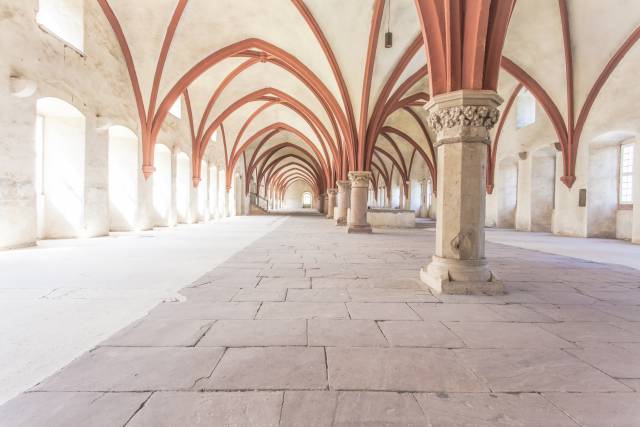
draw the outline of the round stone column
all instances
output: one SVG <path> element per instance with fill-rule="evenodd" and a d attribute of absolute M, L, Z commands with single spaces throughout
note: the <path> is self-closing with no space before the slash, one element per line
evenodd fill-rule
<path fill-rule="evenodd" d="M 351 182 L 351 211 L 347 231 L 350 233 L 371 233 L 372 229 L 370 224 L 367 221 L 367 212 L 368 196 L 369 182 L 371 178 L 371 172 L 365 171 L 354 171 L 349 173 L 349 178 Z"/>
<path fill-rule="evenodd" d="M 490 142 L 489 130 L 497 123 L 499 113 L 496 107 L 503 101 L 494 91 L 478 90 L 461 90 L 436 96 L 426 106 L 429 124 L 436 133 L 437 165 L 438 169 L 436 209 L 437 213 L 435 254 L 430 264 L 421 270 L 420 277 L 435 293 L 454 294 L 479 294 L 494 295 L 503 293 L 503 285 L 491 272 L 484 254 L 485 242 L 484 230 L 485 218 L 485 193 L 487 146 Z"/>
<path fill-rule="evenodd" d="M 332 188 L 327 190 L 327 203 L 326 218 L 331 219 L 333 218 L 334 214 L 334 210 L 336 203 L 336 201 L 338 190 L 334 188 Z"/>
<path fill-rule="evenodd" d="M 340 180 L 342 181 L 337 181 L 338 190 L 337 197 L 337 202 L 334 217 L 337 226 L 343 226 L 347 224 L 347 212 L 349 208 L 350 203 L 351 181 L 344 181 Z"/>

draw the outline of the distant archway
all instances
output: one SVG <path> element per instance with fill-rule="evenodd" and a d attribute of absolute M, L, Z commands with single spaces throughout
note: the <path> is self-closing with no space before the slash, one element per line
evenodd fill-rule
<path fill-rule="evenodd" d="M 84 231 L 85 147 L 85 116 L 71 104 L 56 98 L 42 98 L 37 101 L 36 137 L 36 180 L 37 202 L 37 237 L 41 239 L 46 238 L 67 238 L 83 236 Z"/>
<path fill-rule="evenodd" d="M 110 231 L 128 231 L 133 229 L 136 218 L 138 202 L 137 174 L 139 169 L 138 164 L 138 138 L 134 132 L 124 126 L 111 126 L 109 130 L 108 163 Z"/>
<path fill-rule="evenodd" d="M 313 199 L 311 192 L 304 192 L 302 196 L 302 207 L 306 209 L 306 208 L 310 208 L 312 207 Z"/>

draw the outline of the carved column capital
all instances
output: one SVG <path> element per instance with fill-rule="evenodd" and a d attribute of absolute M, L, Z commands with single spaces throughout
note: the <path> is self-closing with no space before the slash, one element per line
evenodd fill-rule
<path fill-rule="evenodd" d="M 338 189 L 334 188 L 329 188 L 331 189 L 327 189 L 327 192 L 329 196 L 336 195 L 338 193 Z"/>
<path fill-rule="evenodd" d="M 369 184 L 372 174 L 368 171 L 349 171 L 348 175 L 351 182 L 351 186 L 359 188 L 362 187 L 367 187 L 368 189 Z"/>
<path fill-rule="evenodd" d="M 436 133 L 436 146 L 446 143 L 465 142 L 477 142 L 490 144 L 489 130 L 499 121 L 499 111 L 497 107 L 502 103 L 502 99 L 495 91 L 479 90 L 460 90 L 453 92 L 447 93 L 433 97 L 425 107 L 429 114 L 427 120 L 429 125 Z"/>

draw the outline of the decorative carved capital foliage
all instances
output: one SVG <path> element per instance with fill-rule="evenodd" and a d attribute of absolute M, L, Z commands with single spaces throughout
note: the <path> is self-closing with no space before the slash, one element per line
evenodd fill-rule
<path fill-rule="evenodd" d="M 499 111 L 496 107 L 486 106 L 465 105 L 467 106 L 456 106 L 440 108 L 429 113 L 428 120 L 429 125 L 437 132 L 445 129 L 458 127 L 462 128 L 475 127 L 483 127 L 489 130 L 498 122 L 499 116 Z"/>
<path fill-rule="evenodd" d="M 365 171 L 351 171 L 348 175 L 351 182 L 352 187 L 368 187 L 369 182 L 371 178 L 371 172 Z"/>

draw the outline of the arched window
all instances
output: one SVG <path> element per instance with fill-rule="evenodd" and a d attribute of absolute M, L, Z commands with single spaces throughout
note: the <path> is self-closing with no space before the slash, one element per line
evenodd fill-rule
<path fill-rule="evenodd" d="M 619 204 L 628 206 L 633 204 L 633 173 L 634 151 L 634 142 L 628 142 L 630 143 L 625 143 L 620 146 L 619 187 Z"/>
<path fill-rule="evenodd" d="M 84 0 L 39 0 L 36 21 L 45 31 L 52 34 L 82 53 L 84 48 Z"/>
<path fill-rule="evenodd" d="M 311 208 L 312 204 L 312 194 L 309 192 L 304 192 L 303 195 L 303 208 Z"/>
<path fill-rule="evenodd" d="M 128 231 L 134 228 L 138 199 L 137 183 L 138 171 L 138 138 L 134 132 L 124 126 L 111 126 L 109 130 L 108 163 L 110 230 L 114 231 Z"/>
<path fill-rule="evenodd" d="M 67 238 L 80 237 L 84 231 L 85 155 L 85 116 L 71 105 L 57 98 L 42 98 L 37 101 L 36 139 L 36 190 L 38 195 L 37 202 L 37 228 L 38 238 Z"/>
<path fill-rule="evenodd" d="M 536 101 L 534 96 L 524 87 L 520 92 L 517 98 L 516 119 L 516 128 L 519 129 L 525 127 L 534 123 L 536 118 Z"/>

